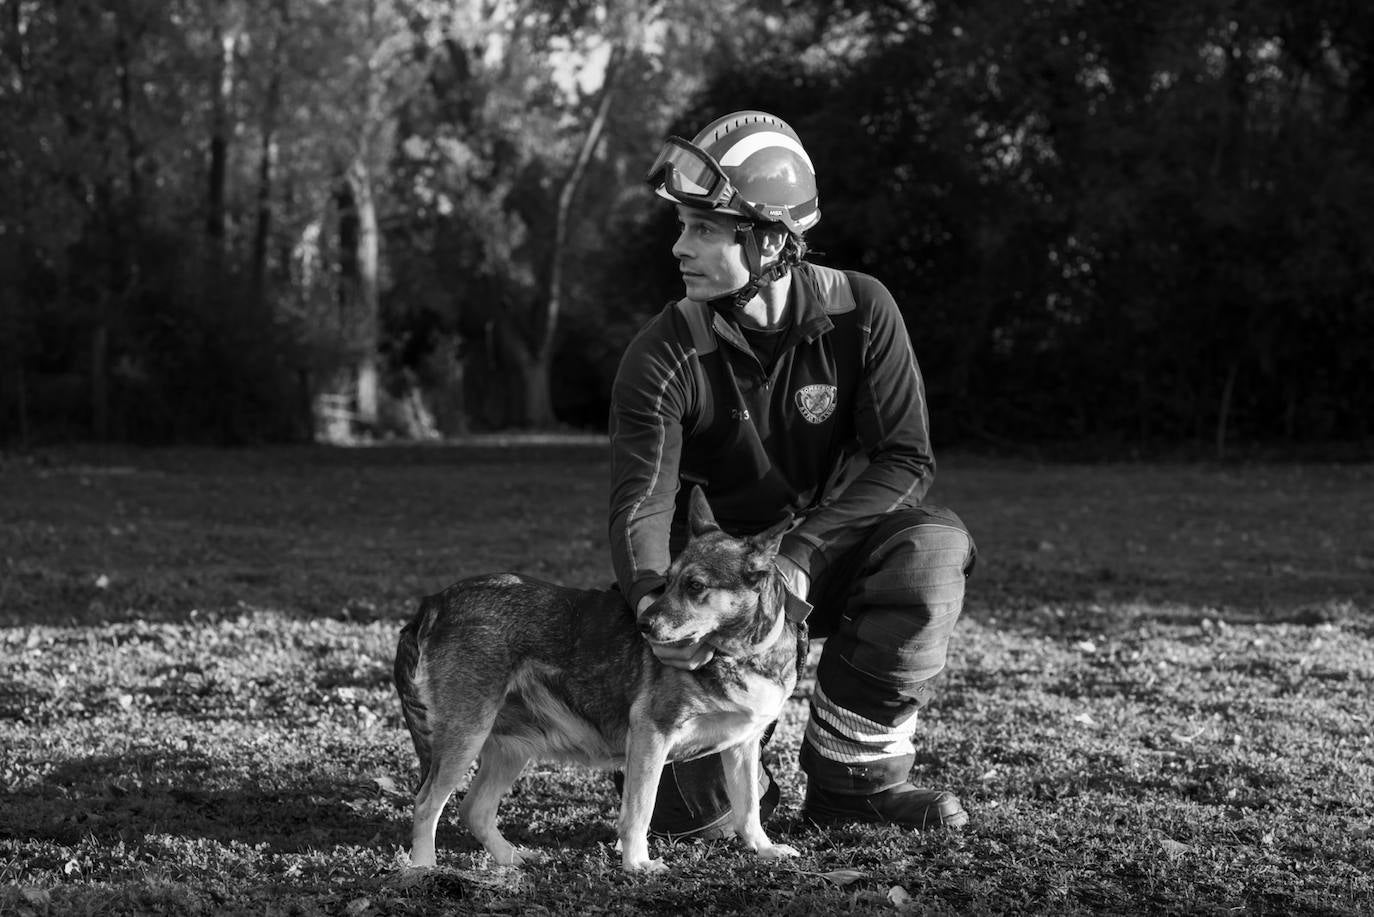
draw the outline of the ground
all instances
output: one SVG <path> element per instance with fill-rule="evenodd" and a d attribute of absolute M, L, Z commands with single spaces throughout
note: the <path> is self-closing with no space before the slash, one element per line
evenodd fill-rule
<path fill-rule="evenodd" d="M 955 507 L 973 531 L 981 554 L 941 688 L 922 721 L 916 779 L 958 792 L 974 819 L 962 834 L 911 835 L 881 827 L 817 832 L 798 819 L 803 783 L 794 763 L 812 679 L 805 677 L 765 755 L 785 790 L 769 831 L 803 851 L 800 860 L 760 865 L 725 841 L 659 850 L 674 870 L 663 878 L 623 876 L 613 849 L 616 796 L 608 776 L 580 768 L 532 767 L 502 810 L 507 836 L 541 855 L 536 868 L 497 870 L 449 814 L 439 831 L 440 870 L 419 874 L 402 869 L 416 765 L 388 676 L 396 634 L 417 598 L 469 573 L 512 569 L 588 587 L 610 583 L 604 528 L 606 448 L 594 440 L 345 449 L 70 450 L 0 457 L 0 913 L 208 913 L 1099 913 L 1358 914 L 1374 912 L 1374 745 L 1368 726 L 1374 655 L 1374 467 L 1357 464 L 1049 464 L 945 454 L 931 500 Z"/>

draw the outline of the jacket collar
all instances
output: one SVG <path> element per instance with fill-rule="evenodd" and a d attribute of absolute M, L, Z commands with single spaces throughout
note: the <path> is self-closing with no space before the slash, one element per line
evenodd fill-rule
<path fill-rule="evenodd" d="M 851 311 L 856 307 L 847 279 L 841 271 L 815 266 L 805 261 L 793 267 L 790 275 L 792 279 L 787 304 L 793 320 L 790 338 L 813 341 L 834 327 L 831 316 Z M 713 327 L 718 336 L 747 353 L 751 352 L 739 329 L 727 300 L 713 300 L 711 306 Z"/>

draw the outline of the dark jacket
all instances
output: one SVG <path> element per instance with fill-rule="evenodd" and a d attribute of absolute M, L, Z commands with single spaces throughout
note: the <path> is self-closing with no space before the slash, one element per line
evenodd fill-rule
<path fill-rule="evenodd" d="M 623 356 L 613 388 L 610 427 L 612 453 L 609 535 L 616 577 L 633 609 L 645 594 L 662 587 L 670 556 L 685 540 L 686 501 L 692 483 L 702 484 L 720 526 L 734 534 L 756 533 L 791 513 L 804 519 L 786 535 L 781 551 L 816 579 L 827 563 L 858 541 L 883 513 L 919 504 L 934 475 L 923 384 L 900 313 L 889 291 L 873 277 L 803 263 L 793 270 L 788 306 L 794 317 L 785 345 L 767 374 L 733 321 L 704 304 L 684 300 L 666 307 L 638 333 Z"/>

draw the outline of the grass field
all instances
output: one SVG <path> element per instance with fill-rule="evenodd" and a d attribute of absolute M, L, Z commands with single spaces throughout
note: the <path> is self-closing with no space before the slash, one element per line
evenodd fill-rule
<path fill-rule="evenodd" d="M 400 869 L 416 766 L 388 677 L 396 632 L 418 596 L 469 573 L 510 568 L 590 587 L 611 580 L 604 548 L 605 448 L 597 443 L 484 443 L 453 447 L 212 451 L 75 450 L 0 461 L 0 914 L 843 913 L 1374 914 L 1374 702 L 1374 466 L 1347 464 L 1045 464 L 946 454 L 932 499 L 958 509 L 978 539 L 980 558 L 944 681 L 921 730 L 916 779 L 958 792 L 974 819 L 962 834 L 907 835 L 892 829 L 811 830 L 797 816 L 804 785 L 794 763 L 810 682 L 804 679 L 765 755 L 785 791 L 769 829 L 803 851 L 800 860 L 758 865 L 728 843 L 688 844 L 661 851 L 673 869 L 666 877 L 623 876 L 613 851 L 615 794 L 605 774 L 543 765 L 528 772 L 502 810 L 507 836 L 542 855 L 536 868 L 497 870 L 450 816 L 440 828 L 440 870 L 419 874 Z"/>

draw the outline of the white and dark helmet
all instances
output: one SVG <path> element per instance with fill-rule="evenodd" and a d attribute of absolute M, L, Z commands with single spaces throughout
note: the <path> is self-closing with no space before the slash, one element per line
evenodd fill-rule
<path fill-rule="evenodd" d="M 667 139 L 645 178 L 660 196 L 683 204 L 741 216 L 746 222 L 740 226 L 740 237 L 745 247 L 752 281 L 736 294 L 736 305 L 744 305 L 760 286 L 783 274 L 806 253 L 802 236 L 820 221 L 815 169 L 796 132 L 783 120 L 765 112 L 749 110 L 730 113 L 711 122 L 690 141 L 675 136 Z M 792 258 L 781 260 L 767 271 L 762 270 L 757 241 L 751 230 L 759 223 L 782 223 L 795 239 Z"/>

